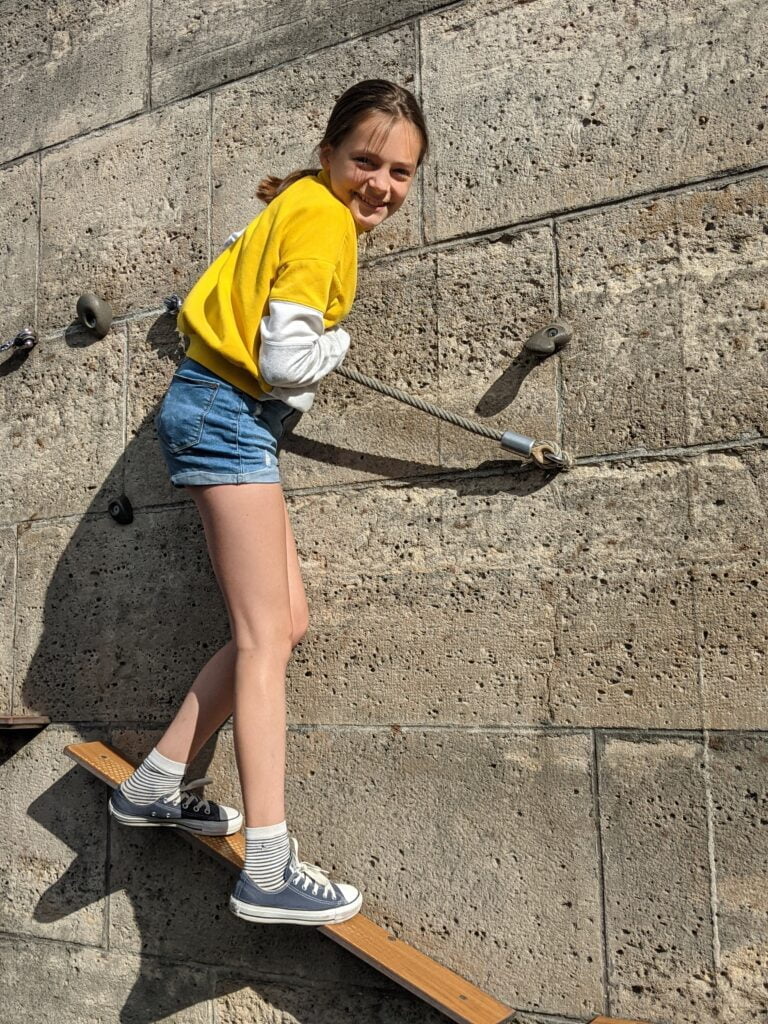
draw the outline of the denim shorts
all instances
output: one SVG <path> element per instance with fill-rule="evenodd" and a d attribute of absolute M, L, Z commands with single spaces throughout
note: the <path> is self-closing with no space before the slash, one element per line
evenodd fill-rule
<path fill-rule="evenodd" d="M 175 373 L 155 419 L 155 425 L 173 486 L 280 482 L 278 451 L 282 437 L 301 417 L 301 413 L 279 399 L 257 400 L 234 386 L 194 360 L 185 357 Z"/>

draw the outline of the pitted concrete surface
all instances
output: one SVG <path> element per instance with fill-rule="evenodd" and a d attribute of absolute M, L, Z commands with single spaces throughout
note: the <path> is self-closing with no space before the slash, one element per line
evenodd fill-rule
<path fill-rule="evenodd" d="M 4 282 L 4 297 L 2 323 L 2 343 L 16 336 L 24 326 L 34 324 L 36 304 L 34 291 L 28 284 L 35 279 L 37 267 L 37 225 L 39 213 L 39 182 L 38 161 L 33 157 L 10 165 L 1 171 L 0 207 L 6 244 L 0 252 L 0 273 Z"/>
<path fill-rule="evenodd" d="M 304 0 L 290 0 L 276 5 L 268 0 L 205 0 L 170 0 L 154 11 L 152 56 L 153 74 L 153 97 L 156 103 L 163 103 L 294 61 L 308 53 L 315 53 L 354 37 L 379 30 L 389 25 L 444 5 L 446 0 L 399 0 L 395 8 L 372 4 L 366 0 L 349 0 L 340 7 L 333 2 L 309 3 Z"/>
<path fill-rule="evenodd" d="M 174 291 L 185 295 L 208 263 L 208 181 L 209 101 L 200 97 L 122 122 L 46 153 L 42 157 L 41 239 L 38 325 L 45 331 L 60 329 L 74 317 L 77 299 L 82 292 L 94 292 L 106 298 L 116 317 L 147 309 L 162 308 L 162 299 Z"/>
<path fill-rule="evenodd" d="M 522 466 L 499 447 L 331 374 L 281 452 L 281 469 L 310 612 L 309 630 L 287 665 L 287 819 L 303 858 L 361 887 L 372 919 L 516 1008 L 519 1024 L 585 1024 L 600 1014 L 667 1024 L 762 1024 L 767 1013 L 765 945 L 766 513 L 766 341 L 768 32 L 757 0 L 593 4 L 583 0 L 410 0 L 396 5 L 276 3 L 94 3 L 79 13 L 59 0 L 5 9 L 3 52 L 10 70 L 3 120 L 0 269 L 6 282 L 2 342 L 31 322 L 42 340 L 27 357 L 0 356 L 0 711 L 50 715 L 53 725 L 40 733 L 0 732 L 0 778 L 10 822 L 0 846 L 3 1024 L 164 1019 L 193 1024 L 438 1021 L 436 1012 L 310 929 L 255 929 L 226 910 L 233 878 L 166 831 L 121 829 L 106 814 L 107 789 L 61 753 L 69 741 L 102 737 L 138 760 L 155 746 L 198 671 L 229 636 L 227 616 L 190 495 L 170 487 L 154 433 L 153 416 L 184 350 L 162 298 L 187 292 L 229 235 L 257 215 L 260 177 L 311 165 L 332 102 L 352 81 L 381 76 L 402 82 L 424 101 L 432 148 L 401 214 L 362 243 L 348 365 L 492 426 L 554 441 L 588 462 L 563 475 Z M 187 777 L 211 776 L 210 797 L 243 807 L 231 719 L 196 757 Z M 75 300 L 86 290 L 104 296 L 118 321 L 100 342 L 75 323 Z M 525 338 L 557 318 L 572 325 L 573 340 L 553 358 L 530 355 Z M 131 525 L 114 523 L 107 506 L 123 492 L 135 508 Z"/>
<path fill-rule="evenodd" d="M 646 191 L 695 181 L 726 170 L 739 170 L 764 163 L 768 154 L 764 102 L 768 81 L 765 32 L 760 27 L 760 0 L 739 0 L 735 3 L 676 0 L 661 0 L 640 6 L 625 0 L 602 7 L 585 0 L 549 0 L 512 4 L 505 0 L 477 0 L 423 17 L 421 23 L 424 105 L 437 142 L 426 180 L 426 228 L 429 239 L 439 239 L 549 215 L 556 210 L 585 208 Z"/>
<path fill-rule="evenodd" d="M 54 947 L 53 941 L 98 947 L 102 941 L 108 897 L 104 890 L 104 865 L 108 842 L 105 827 L 105 793 L 103 784 L 94 778 L 86 778 L 62 753 L 64 745 L 97 739 L 98 731 L 54 725 L 25 741 L 16 731 L 0 731 L 0 790 L 12 796 L 4 814 L 4 841 L 0 847 L 0 929 L 5 940 L 10 934 L 40 938 L 43 946 Z M 0 960 L 3 964 L 3 1013 L 8 1014 L 14 956 L 6 943 Z"/>
<path fill-rule="evenodd" d="M 121 455 L 124 448 L 124 404 L 125 330 L 117 327 L 99 342 L 84 332 L 72 332 L 69 337 L 44 340 L 25 358 L 7 357 L 0 395 L 0 464 L 4 486 L 0 490 L 0 520 L 9 523 L 80 515 L 108 505 L 106 495 L 122 488 Z"/>
<path fill-rule="evenodd" d="M 653 737 L 645 741 L 607 738 L 598 749 L 609 971 L 617 983 L 614 1012 L 648 1020 L 673 1015 L 684 1024 L 712 1019 L 716 1005 L 710 900 L 707 819 L 702 745 L 699 741 Z"/>
<path fill-rule="evenodd" d="M 6 4 L 1 14 L 0 55 L 3 65 L 14 71 L 7 79 L 0 119 L 0 162 L 55 144 L 144 110 L 149 85 L 150 69 L 147 52 L 150 12 L 145 0 L 94 0 L 85 7 L 59 0 L 31 0 L 22 5 Z"/>
<path fill-rule="evenodd" d="M 567 296 L 562 315 L 579 326 L 579 342 L 563 349 L 565 443 L 583 454 L 714 442 L 724 438 L 755 437 L 765 434 L 765 390 L 768 383 L 768 312 L 761 285 L 768 259 L 765 228 L 768 221 L 768 179 L 761 176 L 728 185 L 671 195 L 640 205 L 630 204 L 565 222 L 558 230 L 560 262 Z"/>
<path fill-rule="evenodd" d="M 10 713 L 12 707 L 13 687 L 13 659 L 14 655 L 13 636 L 15 613 L 16 551 L 16 531 L 12 529 L 0 529 L 0 697 L 4 708 Z"/>

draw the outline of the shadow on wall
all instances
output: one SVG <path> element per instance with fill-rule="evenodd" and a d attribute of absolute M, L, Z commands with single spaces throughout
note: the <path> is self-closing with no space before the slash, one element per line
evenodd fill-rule
<path fill-rule="evenodd" d="M 184 493 L 170 489 L 152 425 L 158 402 L 184 351 L 168 317 L 162 316 L 145 331 L 137 322 L 127 326 L 129 444 L 96 490 L 83 516 L 24 523 L 19 529 L 15 713 L 45 713 L 53 723 L 73 723 L 84 739 L 104 738 L 138 761 L 156 743 L 200 668 L 229 637 L 227 617 L 209 562 L 196 510 Z M 208 861 L 165 830 L 120 829 L 106 813 L 107 788 L 99 782 L 90 791 L 82 769 L 70 765 L 57 744 L 56 727 L 34 739 L 64 773 L 27 808 L 30 818 L 78 854 L 66 872 L 44 892 L 33 912 L 36 922 L 51 923 L 99 902 L 106 891 L 109 895 L 108 948 L 155 958 L 138 962 L 139 975 L 119 1015 L 122 1021 L 151 1022 L 213 996 L 220 997 L 250 986 L 273 1006 L 300 1019 L 316 1019 L 336 1008 L 339 1020 L 359 1020 L 351 1004 L 348 1017 L 340 1010 L 338 985 L 348 983 L 349 955 L 307 927 L 260 928 L 232 918 L 226 906 L 233 881 L 216 862 Z M 414 477 L 412 486 L 481 492 L 486 480 L 423 478 L 442 467 L 370 455 L 294 435 L 285 439 L 285 448 L 319 462 L 362 469 L 382 478 Z M 405 1000 L 399 1020 L 432 1020 L 433 1013 L 366 965 L 356 962 L 355 984 Z M 544 487 L 556 474 L 526 469 L 487 479 L 488 495 L 498 492 L 500 479 L 511 501 Z M 535 361 L 523 356 L 489 391 L 484 402 L 498 408 L 504 393 L 509 402 Z M 0 388 L 30 372 L 41 346 L 30 354 L 10 357 L 0 368 Z M 120 491 L 128 493 L 136 512 L 132 524 L 118 525 L 105 510 Z M 173 972 L 199 975 L 189 964 L 212 965 L 215 972 L 215 990 L 178 981 Z M 206 775 L 220 737 L 214 735 L 189 769 L 189 779 Z M 64 340 L 74 350 L 97 346 L 72 327 Z M 105 843 L 106 868 L 94 870 L 94 838 Z M 268 984 L 248 975 L 270 975 Z M 104 401 L 98 393 L 87 400 Z"/>

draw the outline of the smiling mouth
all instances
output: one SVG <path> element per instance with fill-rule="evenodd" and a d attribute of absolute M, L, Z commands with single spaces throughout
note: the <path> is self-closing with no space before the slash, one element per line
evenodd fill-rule
<path fill-rule="evenodd" d="M 377 210 L 385 208 L 388 205 L 385 203 L 381 203 L 371 202 L 367 200 L 359 193 L 355 193 L 364 205 L 373 210 Z"/>

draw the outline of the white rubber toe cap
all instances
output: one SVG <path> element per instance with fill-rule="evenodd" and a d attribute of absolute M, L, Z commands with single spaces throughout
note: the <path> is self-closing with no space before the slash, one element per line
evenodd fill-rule
<path fill-rule="evenodd" d="M 359 890 L 351 884 L 341 883 L 334 882 L 334 884 L 342 893 L 347 902 L 351 903 L 358 899 L 359 895 Z"/>

